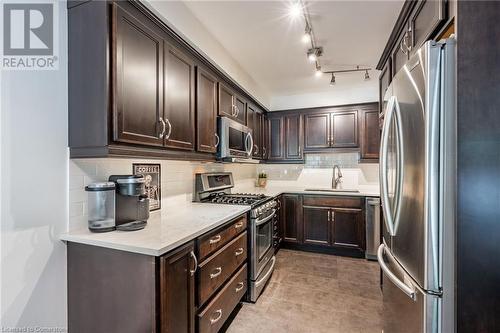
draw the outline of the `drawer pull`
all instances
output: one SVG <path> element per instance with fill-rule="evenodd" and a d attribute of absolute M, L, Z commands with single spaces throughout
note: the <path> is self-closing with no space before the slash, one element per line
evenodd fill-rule
<path fill-rule="evenodd" d="M 244 249 L 242 248 L 238 248 L 235 252 L 235 256 L 238 256 L 244 253 Z"/>
<path fill-rule="evenodd" d="M 214 314 L 217 316 L 214 318 L 210 318 L 211 325 L 212 324 L 214 324 L 220 320 L 222 316 L 222 309 L 219 309 L 214 312 Z"/>
<path fill-rule="evenodd" d="M 234 227 L 236 229 L 238 229 L 242 227 L 243 226 L 243 222 L 239 222 L 235 224 Z"/>
<path fill-rule="evenodd" d="M 241 291 L 244 287 L 244 282 L 239 282 L 237 285 L 236 289 L 235 287 L 235 292 L 237 292 Z"/>
<path fill-rule="evenodd" d="M 216 235 L 216 236 L 211 238 L 209 241 L 210 244 L 214 244 L 219 242 L 221 240 L 221 236 L 220 235 Z"/>
<path fill-rule="evenodd" d="M 218 267 L 214 269 L 215 272 L 210 274 L 210 278 L 212 279 L 218 276 L 222 273 L 222 267 Z"/>

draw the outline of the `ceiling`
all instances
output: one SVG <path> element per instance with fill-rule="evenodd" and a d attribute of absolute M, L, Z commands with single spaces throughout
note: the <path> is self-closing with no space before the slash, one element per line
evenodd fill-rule
<path fill-rule="evenodd" d="M 307 60 L 306 53 L 308 46 L 301 41 L 305 26 L 303 17 L 292 19 L 289 14 L 290 1 L 186 1 L 185 4 L 196 17 L 253 79 L 272 96 L 289 95 L 326 91 L 333 88 L 329 87 L 330 75 L 324 75 L 320 78 L 314 77 L 314 65 Z M 375 67 L 386 43 L 402 6 L 403 1 L 368 1 L 306 1 L 307 6 L 318 45 L 324 47 L 324 54 L 320 59 L 323 70 L 329 70 L 353 68 L 357 65 Z M 358 85 L 363 81 L 363 73 L 337 75 L 336 85 L 347 87 L 351 84 Z M 378 72 L 374 70 L 371 74 L 371 80 L 378 79 Z"/>

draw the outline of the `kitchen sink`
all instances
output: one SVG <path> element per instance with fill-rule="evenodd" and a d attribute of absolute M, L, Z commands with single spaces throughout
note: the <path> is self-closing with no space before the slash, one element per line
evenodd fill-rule
<path fill-rule="evenodd" d="M 326 192 L 336 192 L 353 193 L 359 193 L 359 190 L 351 189 L 337 189 L 319 188 L 308 188 L 310 189 L 305 189 L 305 191 L 309 191 Z"/>

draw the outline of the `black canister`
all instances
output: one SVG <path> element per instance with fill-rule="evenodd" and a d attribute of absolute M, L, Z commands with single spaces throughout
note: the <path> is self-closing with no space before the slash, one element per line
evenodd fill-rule
<path fill-rule="evenodd" d="M 109 177 L 109 181 L 115 182 L 117 185 L 117 192 L 122 195 L 127 196 L 144 196 L 146 192 L 145 185 L 145 179 L 143 175 L 113 175 Z"/>

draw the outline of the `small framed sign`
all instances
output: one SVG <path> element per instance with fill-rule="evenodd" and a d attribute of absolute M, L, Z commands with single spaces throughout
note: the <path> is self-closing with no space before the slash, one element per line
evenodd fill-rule
<path fill-rule="evenodd" d="M 139 164 L 133 163 L 133 175 L 143 175 L 145 179 L 146 192 L 148 196 L 150 203 L 150 211 L 153 211 L 161 209 L 161 164 Z"/>

